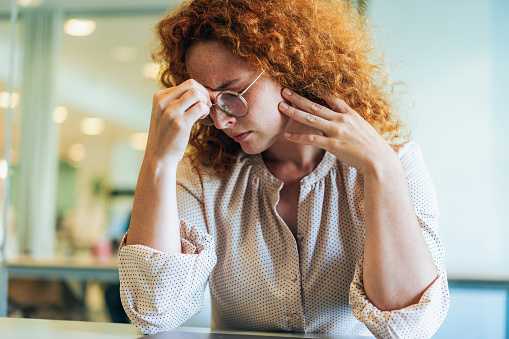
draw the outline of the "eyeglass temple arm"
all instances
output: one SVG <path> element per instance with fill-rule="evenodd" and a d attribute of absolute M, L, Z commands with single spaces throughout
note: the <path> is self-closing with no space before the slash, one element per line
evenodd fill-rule
<path fill-rule="evenodd" d="M 240 93 L 238 94 L 241 96 L 246 92 L 247 92 L 248 89 L 262 76 L 265 71 L 264 69 L 253 82 L 244 90 Z"/>

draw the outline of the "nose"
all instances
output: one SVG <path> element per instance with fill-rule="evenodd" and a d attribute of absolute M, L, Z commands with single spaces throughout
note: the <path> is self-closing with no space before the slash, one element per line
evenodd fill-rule
<path fill-rule="evenodd" d="M 213 104 L 211 108 L 211 111 L 209 115 L 214 122 L 214 126 L 218 129 L 224 129 L 236 121 L 236 118 L 225 113 L 218 107 L 216 99 L 220 91 L 215 91 L 209 90 L 211 100 Z"/>
<path fill-rule="evenodd" d="M 210 115 L 213 121 L 216 128 L 219 129 L 224 129 L 228 127 L 232 124 L 236 122 L 236 117 L 232 116 L 229 115 L 223 112 L 217 105 L 218 104 L 214 104 L 211 108 L 211 110 Z"/>

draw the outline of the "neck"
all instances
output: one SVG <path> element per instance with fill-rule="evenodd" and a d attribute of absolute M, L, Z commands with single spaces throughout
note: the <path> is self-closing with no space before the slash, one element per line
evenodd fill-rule
<path fill-rule="evenodd" d="M 317 167 L 326 151 L 315 147 L 307 145 L 300 145 L 284 140 L 284 142 L 280 142 L 277 146 L 273 146 L 262 154 L 265 163 L 278 164 L 282 165 L 286 164 L 290 164 L 299 169 L 303 169 L 312 167 L 313 169 Z"/>
<path fill-rule="evenodd" d="M 313 146 L 297 144 L 289 141 L 284 138 L 284 133 L 282 133 L 277 142 L 262 154 L 264 162 L 269 170 L 277 177 L 281 179 L 281 175 L 286 176 L 281 173 L 294 173 L 290 176 L 296 179 L 304 177 L 313 171 L 320 163 L 326 151 Z M 285 131 L 291 131 L 295 133 L 307 134 L 308 133 L 318 134 L 316 130 L 311 130 L 301 125 L 297 128 L 289 126 Z"/>

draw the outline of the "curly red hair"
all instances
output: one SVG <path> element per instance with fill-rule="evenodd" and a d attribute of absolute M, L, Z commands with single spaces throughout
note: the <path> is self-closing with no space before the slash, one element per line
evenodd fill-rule
<path fill-rule="evenodd" d="M 222 42 L 233 54 L 245 59 L 253 68 L 262 69 L 282 86 L 290 88 L 307 98 L 326 105 L 319 95 L 331 95 L 342 99 L 378 130 L 385 139 L 393 142 L 401 137 L 401 126 L 391 99 L 392 86 L 383 68 L 373 63 L 369 57 L 374 50 L 368 35 L 364 18 L 347 1 L 331 0 L 196 0 L 182 4 L 178 10 L 168 15 L 157 24 L 156 29 L 159 46 L 153 57 L 162 64 L 161 83 L 166 87 L 177 85 L 190 78 L 186 69 L 185 55 L 188 48 L 196 42 L 215 40 Z M 241 147 L 219 130 L 196 123 L 191 134 L 189 152 L 194 169 L 201 173 L 203 164 L 215 172 L 223 175 L 228 174 Z"/>

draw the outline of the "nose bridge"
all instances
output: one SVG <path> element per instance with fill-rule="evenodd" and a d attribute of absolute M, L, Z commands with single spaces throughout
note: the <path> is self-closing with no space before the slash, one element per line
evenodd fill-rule
<path fill-rule="evenodd" d="M 217 103 L 214 103 L 212 107 L 211 108 L 211 113 L 216 128 L 221 129 L 225 128 L 230 124 L 234 122 L 236 118 L 225 113 L 218 107 Z"/>
<path fill-rule="evenodd" d="M 219 91 L 215 91 L 208 89 L 209 95 L 212 102 L 216 102 L 217 95 L 221 92 Z"/>

